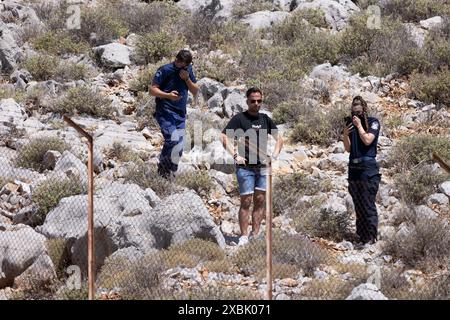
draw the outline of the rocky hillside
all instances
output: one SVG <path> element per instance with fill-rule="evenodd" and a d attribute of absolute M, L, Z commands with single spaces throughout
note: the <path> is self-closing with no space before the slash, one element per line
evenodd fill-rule
<path fill-rule="evenodd" d="M 97 299 L 257 299 L 265 297 L 265 241 L 263 233 L 241 248 L 234 245 L 239 234 L 238 216 L 239 200 L 232 159 L 224 150 L 217 137 L 228 119 L 246 108 L 244 92 L 251 85 L 262 87 L 265 97 L 264 111 L 274 118 L 287 142 L 274 168 L 274 299 L 448 299 L 450 295 L 449 263 L 450 259 L 450 175 L 429 157 L 434 152 L 450 164 L 450 5 L 444 0 L 411 1 L 341 0 L 280 0 L 82 1 L 76 5 L 57 0 L 33 1 L 3 1 L 0 5 L 0 57 L 2 73 L 0 91 L 0 299 L 86 299 L 87 177 L 87 142 L 61 119 L 66 114 L 94 136 Z M 383 176 L 377 199 L 380 242 L 361 248 L 354 248 L 355 218 L 353 204 L 347 190 L 347 156 L 341 138 L 343 123 L 353 96 L 360 95 L 368 102 L 371 114 L 381 119 L 378 158 Z M 153 117 L 155 103 L 146 90 L 157 67 L 172 60 L 176 52 L 183 47 L 192 49 L 200 93 L 188 101 L 187 140 L 179 172 L 169 182 L 158 177 L 155 166 L 163 138 Z M 82 289 L 71 286 L 77 274 L 71 266 L 79 266 Z"/>

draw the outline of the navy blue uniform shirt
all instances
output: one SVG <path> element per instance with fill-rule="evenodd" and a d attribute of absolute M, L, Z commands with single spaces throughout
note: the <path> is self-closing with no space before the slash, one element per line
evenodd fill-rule
<path fill-rule="evenodd" d="M 173 101 L 169 99 L 156 98 L 155 101 L 157 110 L 160 109 L 160 111 L 165 110 L 176 113 L 180 116 L 185 117 L 186 111 L 186 107 L 188 96 L 188 87 L 186 83 L 179 75 L 181 68 L 177 68 L 174 62 L 167 64 L 160 67 L 155 74 L 152 84 L 158 85 L 160 90 L 169 93 L 172 91 L 177 91 L 182 98 L 177 101 Z M 196 83 L 197 81 L 192 69 L 192 65 L 188 65 L 187 69 L 190 78 L 193 83 Z"/>
<path fill-rule="evenodd" d="M 375 135 L 375 137 L 373 141 L 370 145 L 366 146 L 360 137 L 358 131 L 355 127 L 349 137 L 351 142 L 350 149 L 350 160 L 357 158 L 366 157 L 371 157 L 375 158 L 377 153 L 377 143 L 380 130 L 380 124 L 377 118 L 372 117 L 368 117 L 368 123 L 369 127 L 365 132 L 371 133 Z M 363 120 L 362 122 L 363 126 L 364 126 Z"/>

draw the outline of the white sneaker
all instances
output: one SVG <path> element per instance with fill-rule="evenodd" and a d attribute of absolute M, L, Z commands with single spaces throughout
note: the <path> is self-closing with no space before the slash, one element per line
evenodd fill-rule
<path fill-rule="evenodd" d="M 249 241 L 248 236 L 241 236 L 239 239 L 238 246 L 242 246 L 247 244 Z"/>

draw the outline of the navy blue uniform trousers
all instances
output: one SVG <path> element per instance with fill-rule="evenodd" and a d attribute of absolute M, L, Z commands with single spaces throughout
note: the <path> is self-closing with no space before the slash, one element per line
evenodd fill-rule
<path fill-rule="evenodd" d="M 174 172 L 178 170 L 178 164 L 183 152 L 183 145 L 185 130 L 185 118 L 176 113 L 165 110 L 157 110 L 155 114 L 155 118 L 160 126 L 161 132 L 164 138 L 164 144 L 159 159 L 158 171 L 165 173 Z"/>
<path fill-rule="evenodd" d="M 379 172 L 379 166 L 375 160 L 356 164 L 349 164 L 348 184 L 348 189 L 354 203 L 356 216 L 356 228 L 357 234 L 362 242 L 366 243 L 372 240 L 376 240 L 378 231 L 378 216 L 375 201 L 381 179 L 381 175 Z"/>

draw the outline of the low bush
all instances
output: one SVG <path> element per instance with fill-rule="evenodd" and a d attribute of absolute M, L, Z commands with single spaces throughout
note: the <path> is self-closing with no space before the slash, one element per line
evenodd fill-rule
<path fill-rule="evenodd" d="M 52 150 L 62 153 L 67 150 L 69 150 L 69 145 L 62 140 L 58 138 L 54 137 L 43 137 L 41 138 L 36 138 L 29 141 L 29 142 L 19 149 L 17 156 L 14 161 L 15 165 L 20 167 L 32 169 L 41 172 L 45 170 L 43 163 L 44 157 L 47 151 Z"/>

